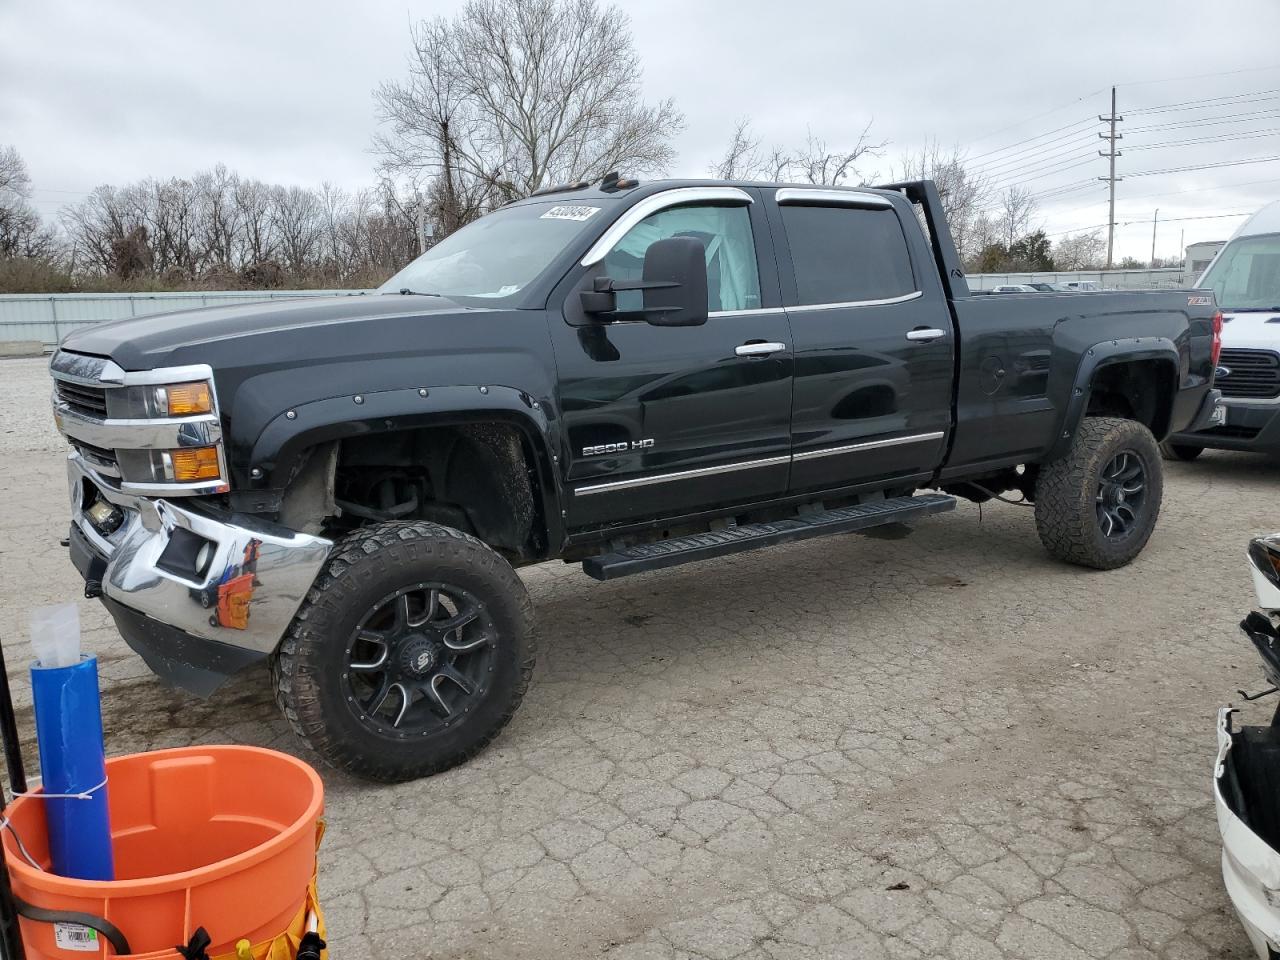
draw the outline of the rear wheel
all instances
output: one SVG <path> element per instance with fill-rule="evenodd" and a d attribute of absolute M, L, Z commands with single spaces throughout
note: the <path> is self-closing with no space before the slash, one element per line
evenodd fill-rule
<path fill-rule="evenodd" d="M 298 613 L 272 667 L 278 703 L 300 737 L 330 764 L 375 781 L 402 781 L 437 773 L 467 760 L 491 741 L 514 714 L 527 688 L 534 662 L 534 636 L 531 604 L 522 583 L 510 565 L 479 540 L 454 529 L 426 522 L 395 522 L 362 529 L 341 542 Z"/>
<path fill-rule="evenodd" d="M 1206 448 L 1199 446 L 1173 443 L 1165 440 L 1159 447 L 1162 457 L 1167 460 L 1193 461 L 1203 453 Z"/>
<path fill-rule="evenodd" d="M 1065 456 L 1042 466 L 1037 479 L 1035 510 L 1037 529 L 1043 544 L 1055 557 L 1075 564 L 1108 570 L 1129 563 L 1142 551 L 1154 528 L 1162 501 L 1162 474 L 1160 454 L 1154 437 L 1143 424 L 1119 418 L 1092 417 L 1084 420 Z"/>

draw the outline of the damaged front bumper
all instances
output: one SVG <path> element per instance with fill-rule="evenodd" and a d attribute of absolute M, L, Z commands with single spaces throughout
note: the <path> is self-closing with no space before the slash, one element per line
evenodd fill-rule
<path fill-rule="evenodd" d="M 1247 726 L 1232 730 L 1233 708 L 1224 707 L 1218 713 L 1218 749 L 1214 780 L 1215 806 L 1223 844 L 1222 865 L 1225 887 L 1258 957 L 1264 960 L 1280 957 L 1280 826 L 1280 727 Z"/>
<path fill-rule="evenodd" d="M 230 675 L 271 656 L 332 548 L 332 542 L 250 517 L 218 510 L 194 500 L 176 501 L 128 495 L 93 470 L 77 452 L 67 460 L 72 519 L 69 543 L 73 561 L 86 581 L 86 593 L 101 596 L 125 640 L 162 679 L 202 696 L 209 696 Z"/>

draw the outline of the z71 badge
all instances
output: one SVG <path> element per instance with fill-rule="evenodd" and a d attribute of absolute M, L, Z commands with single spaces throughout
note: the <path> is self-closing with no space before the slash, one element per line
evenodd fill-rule
<path fill-rule="evenodd" d="M 651 438 L 639 440 L 583 447 L 582 456 L 588 456 L 616 453 L 652 448 L 656 442 Z"/>
<path fill-rule="evenodd" d="M 1212 298 L 1208 296 L 1188 296 L 1188 306 L 1210 306 L 1213 302 Z"/>

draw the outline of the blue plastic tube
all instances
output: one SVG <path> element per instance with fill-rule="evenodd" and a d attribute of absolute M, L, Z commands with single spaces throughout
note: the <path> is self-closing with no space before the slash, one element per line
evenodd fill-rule
<path fill-rule="evenodd" d="M 114 880 L 114 871 L 107 797 L 104 748 L 96 657 L 83 657 L 80 663 L 69 667 L 45 668 L 33 663 L 31 674 L 43 791 L 48 794 L 91 794 L 89 798 L 54 798 L 36 801 L 45 804 L 53 874 L 87 880 Z"/>

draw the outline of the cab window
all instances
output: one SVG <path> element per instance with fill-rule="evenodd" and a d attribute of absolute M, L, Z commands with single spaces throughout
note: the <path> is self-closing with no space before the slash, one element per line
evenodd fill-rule
<path fill-rule="evenodd" d="M 748 208 L 744 205 L 729 206 L 704 204 L 668 208 L 652 214 L 633 227 L 603 259 L 604 273 L 616 280 L 638 280 L 642 278 L 644 255 L 650 245 L 656 241 L 673 237 L 692 237 L 700 241 L 704 247 L 708 276 L 708 311 L 739 311 L 759 308 L 761 304 L 759 277 Z M 641 291 L 622 291 L 617 294 L 618 312 L 636 311 L 642 307 Z"/>
<path fill-rule="evenodd" d="M 913 294 L 918 290 L 905 237 L 896 212 L 891 209 L 870 209 L 840 206 L 783 205 L 781 211 L 795 272 L 799 305 L 815 305 L 889 299 Z"/>

